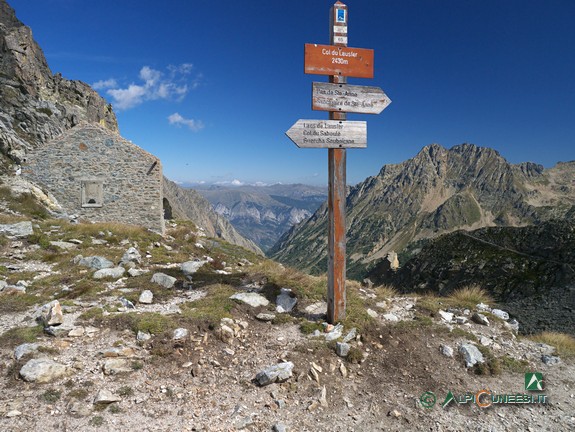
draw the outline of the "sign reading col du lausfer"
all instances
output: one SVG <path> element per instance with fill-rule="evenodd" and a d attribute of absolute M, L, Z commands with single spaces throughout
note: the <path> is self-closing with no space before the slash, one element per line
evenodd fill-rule
<path fill-rule="evenodd" d="M 305 44 L 304 57 L 304 71 L 306 74 L 337 75 L 361 78 L 373 78 L 374 74 L 374 51 L 370 49 L 344 47 L 331 45 Z"/>
<path fill-rule="evenodd" d="M 285 133 L 299 148 L 367 148 L 367 122 L 363 121 L 314 120 L 308 120 L 300 119 Z"/>

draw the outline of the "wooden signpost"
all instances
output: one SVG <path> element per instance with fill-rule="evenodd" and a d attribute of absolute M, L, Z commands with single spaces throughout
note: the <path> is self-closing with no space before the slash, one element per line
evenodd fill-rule
<path fill-rule="evenodd" d="M 311 120 L 304 120 L 300 119 L 285 133 L 298 147 L 303 148 L 367 148 L 367 122 L 363 121 Z"/>
<path fill-rule="evenodd" d="M 379 114 L 391 103 L 391 101 L 380 87 L 358 86 L 314 82 L 312 85 L 312 109 L 324 111 L 339 111 L 370 114 Z"/>
<path fill-rule="evenodd" d="M 363 121 L 346 121 L 348 112 L 374 114 L 378 114 L 392 102 L 379 87 L 347 86 L 347 77 L 374 78 L 374 53 L 372 49 L 352 48 L 347 47 L 348 37 L 348 13 L 347 6 L 338 0 L 330 10 L 330 45 L 305 44 L 304 55 L 304 73 L 329 75 L 329 83 L 312 83 L 312 106 L 314 110 L 329 111 L 329 120 L 299 120 L 285 133 L 300 148 L 328 148 L 328 266 L 327 321 L 332 324 L 345 318 L 346 300 L 345 284 L 346 272 L 345 204 L 346 200 L 346 148 L 367 148 L 367 123 Z"/>
<path fill-rule="evenodd" d="M 340 75 L 361 78 L 373 78 L 373 67 L 374 51 L 370 49 L 350 48 L 334 45 L 305 44 L 305 48 L 304 73 L 309 74 L 332 75 Z"/>

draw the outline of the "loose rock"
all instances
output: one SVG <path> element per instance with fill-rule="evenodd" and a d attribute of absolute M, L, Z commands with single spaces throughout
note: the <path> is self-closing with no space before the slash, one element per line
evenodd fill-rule
<path fill-rule="evenodd" d="M 139 303 L 146 304 L 152 304 L 153 302 L 153 292 L 149 290 L 144 290 L 140 295 L 139 299 Z"/>
<path fill-rule="evenodd" d="M 474 366 L 476 364 L 484 362 L 483 355 L 475 345 L 468 343 L 464 343 L 459 347 L 459 351 L 464 357 L 466 364 L 467 368 Z"/>
<path fill-rule="evenodd" d="M 123 276 L 125 269 L 122 267 L 115 267 L 113 268 L 106 268 L 98 270 L 94 273 L 93 278 L 95 279 L 112 278 L 117 279 Z"/>
<path fill-rule="evenodd" d="M 255 293 L 248 292 L 248 293 L 243 292 L 241 293 L 237 293 L 231 296 L 230 295 L 230 299 L 238 300 L 247 304 L 253 307 L 265 306 L 269 305 L 269 301 L 263 296 L 259 294 Z"/>
<path fill-rule="evenodd" d="M 479 313 L 475 312 L 472 316 L 472 321 L 473 321 L 478 324 L 488 326 L 490 325 L 489 321 L 486 316 L 483 315 Z"/>
<path fill-rule="evenodd" d="M 151 279 L 151 282 L 162 286 L 165 288 L 172 288 L 174 285 L 177 279 L 174 277 L 159 272 L 154 274 Z"/>
<path fill-rule="evenodd" d="M 280 382 L 284 381 L 288 379 L 292 376 L 292 372 L 294 365 L 292 362 L 286 362 L 271 366 L 258 373 L 255 378 L 256 382 L 261 386 L 265 386 L 271 384 L 275 382 Z"/>
<path fill-rule="evenodd" d="M 48 383 L 68 375 L 69 369 L 64 365 L 48 359 L 31 359 L 20 369 L 20 375 L 26 382 L 44 383 Z"/>

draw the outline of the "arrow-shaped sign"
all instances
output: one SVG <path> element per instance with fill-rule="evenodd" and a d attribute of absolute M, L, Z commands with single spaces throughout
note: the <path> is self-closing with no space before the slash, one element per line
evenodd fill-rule
<path fill-rule="evenodd" d="M 312 110 L 335 111 L 371 114 L 379 114 L 392 102 L 381 88 L 368 86 L 356 86 L 344 84 L 324 83 L 314 82 L 312 86 Z"/>
<path fill-rule="evenodd" d="M 363 121 L 314 120 L 308 120 L 300 119 L 285 133 L 299 148 L 367 148 L 367 122 Z"/>

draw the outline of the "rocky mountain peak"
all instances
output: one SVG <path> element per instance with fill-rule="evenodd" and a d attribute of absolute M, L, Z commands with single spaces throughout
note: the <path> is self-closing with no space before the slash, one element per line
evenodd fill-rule
<path fill-rule="evenodd" d="M 52 74 L 42 51 L 33 38 L 31 29 L 18 20 L 13 9 L 4 0 L 0 0 L 0 8 L 2 17 L 0 19 L 0 50 L 2 57 L 0 64 L 0 74 L 18 81 L 21 85 L 21 89 L 28 94 L 37 95 L 51 78 Z"/>
<path fill-rule="evenodd" d="M 422 239 L 431 238 L 459 229 L 472 230 L 488 226 L 518 226 L 537 223 L 553 218 L 566 216 L 575 202 L 574 173 L 572 168 L 560 166 L 546 170 L 536 163 L 510 164 L 495 150 L 466 143 L 447 149 L 437 144 L 426 145 L 415 157 L 399 164 L 385 165 L 378 174 L 351 188 L 347 198 L 348 250 L 349 255 L 348 274 L 360 278 L 365 270 L 393 250 L 401 252 L 412 243 Z M 327 216 L 325 208 L 321 208 L 313 217 L 282 237 L 272 250 L 271 256 L 285 263 L 312 271 L 325 271 Z M 310 261 L 309 255 L 316 257 Z"/>
<path fill-rule="evenodd" d="M 0 0 L 0 112 L 0 152 L 17 162 L 24 160 L 27 152 L 43 144 L 83 121 L 100 124 L 110 130 L 117 132 L 118 127 L 116 118 L 111 106 L 98 93 L 85 83 L 66 79 L 59 74 L 52 74 L 42 50 L 33 38 L 32 30 L 17 19 L 14 11 L 5 0 Z"/>

